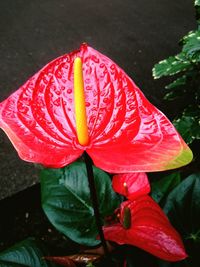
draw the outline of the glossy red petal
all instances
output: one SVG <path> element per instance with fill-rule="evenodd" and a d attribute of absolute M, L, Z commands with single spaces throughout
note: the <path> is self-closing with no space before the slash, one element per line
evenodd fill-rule
<path fill-rule="evenodd" d="M 148 194 L 150 191 L 150 185 L 146 173 L 129 173 L 127 174 L 122 174 L 114 175 L 112 180 L 112 184 L 114 191 L 125 196 L 127 199 L 132 200 L 137 198 L 140 196 Z"/>
<path fill-rule="evenodd" d="M 107 171 L 116 173 L 155 171 L 175 168 L 188 163 L 192 157 L 192 153 L 178 134 L 172 125 L 162 113 L 149 103 L 130 78 L 113 61 L 86 45 L 82 45 L 80 49 L 69 54 L 59 57 L 48 64 L 30 79 L 17 91 L 0 105 L 0 127 L 7 133 L 22 159 L 33 162 L 37 162 L 49 167 L 61 167 L 68 164 L 80 156 L 85 148 L 97 166 Z M 88 130 L 90 138 L 90 142 L 87 147 L 83 147 L 78 144 L 76 135 L 73 98 L 73 63 L 76 56 L 81 57 L 83 64 L 83 74 L 85 87 L 86 107 Z"/>
<path fill-rule="evenodd" d="M 156 202 L 152 200 L 149 196 L 144 196 L 132 201 L 127 201 L 122 203 L 121 210 L 121 220 L 123 220 L 122 215 L 123 217 L 124 208 L 127 207 L 131 210 L 131 226 L 128 230 L 123 228 L 122 224 L 119 224 L 108 227 L 104 227 L 104 234 L 106 239 L 112 241 L 116 242 L 119 244 L 128 244 L 136 246 L 162 259 L 169 261 L 178 261 L 183 259 L 187 257 L 182 241 L 179 235 L 176 231 L 171 225 L 169 221 L 161 209 Z M 118 238 L 118 232 L 120 233 Z"/>
<path fill-rule="evenodd" d="M 103 229 L 104 235 L 106 240 L 112 241 L 115 242 L 120 245 L 128 244 L 126 238 L 126 231 L 128 231 L 124 229 L 120 223 L 117 223 L 112 225 L 106 226 L 104 226 Z"/>
<path fill-rule="evenodd" d="M 117 173 L 158 171 L 176 168 L 186 164 L 190 162 L 192 158 L 192 153 L 168 119 L 147 100 L 131 79 L 127 76 L 125 72 L 120 68 L 111 60 L 90 47 L 86 47 L 83 56 L 86 69 L 84 73 L 86 88 L 86 97 L 88 105 L 87 109 L 90 129 L 91 145 L 87 150 L 94 161 L 95 165 L 109 172 Z"/>
<path fill-rule="evenodd" d="M 28 81 L 6 100 L 0 104 L 0 126 L 7 134 L 18 152 L 20 157 L 27 161 L 40 163 L 49 167 L 61 167 L 70 163 L 80 156 L 83 150 L 77 143 L 73 105 L 73 74 L 72 76 L 73 63 L 76 53 L 62 56 L 51 62 L 31 78 Z"/>

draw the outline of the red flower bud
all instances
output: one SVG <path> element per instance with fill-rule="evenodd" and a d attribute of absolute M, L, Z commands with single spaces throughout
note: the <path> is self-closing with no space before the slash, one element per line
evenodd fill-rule
<path fill-rule="evenodd" d="M 132 200 L 137 198 L 140 196 L 148 194 L 150 191 L 150 185 L 146 173 L 125 173 L 127 174 L 122 174 L 114 175 L 112 180 L 112 184 L 114 191 L 125 196 L 128 199 Z"/>

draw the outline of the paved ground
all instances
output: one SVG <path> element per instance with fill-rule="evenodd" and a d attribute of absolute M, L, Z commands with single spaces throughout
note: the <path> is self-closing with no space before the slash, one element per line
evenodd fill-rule
<path fill-rule="evenodd" d="M 163 82 L 154 82 L 151 76 L 151 70 L 154 64 L 164 58 L 177 52 L 179 48 L 177 42 L 187 32 L 195 27 L 193 0 L 150 0 L 103 0 L 99 1 L 91 0 L 36 0 L 32 1 L 22 0 L 0 0 L 0 100 L 4 99 L 21 85 L 42 66 L 54 58 L 78 47 L 81 42 L 86 42 L 116 61 L 135 81 L 145 93 L 150 100 L 164 111 L 170 112 L 169 108 L 165 106 L 161 100 Z M 1 131 L 0 136 L 0 198 L 3 198 L 27 187 L 38 181 L 36 168 L 32 164 L 28 164 L 20 160 L 10 143 Z"/>

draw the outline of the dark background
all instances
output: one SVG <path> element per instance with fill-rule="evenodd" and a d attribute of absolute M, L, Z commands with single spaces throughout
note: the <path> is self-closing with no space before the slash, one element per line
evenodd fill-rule
<path fill-rule="evenodd" d="M 44 65 L 56 57 L 78 48 L 82 42 L 86 42 L 93 47 L 111 58 L 123 68 L 142 90 L 153 104 L 157 106 L 169 116 L 173 115 L 177 111 L 178 105 L 170 105 L 162 100 L 164 90 L 165 80 L 157 81 L 153 80 L 151 71 L 154 64 L 163 59 L 179 51 L 178 42 L 183 35 L 196 27 L 192 0 L 139 0 L 83 0 L 36 0 L 32 1 L 22 0 L 0 0 L 0 101 L 6 98 Z M 20 160 L 5 134 L 1 130 L 0 135 L 0 199 L 19 191 L 37 182 L 37 170 L 33 164 L 29 164 Z"/>

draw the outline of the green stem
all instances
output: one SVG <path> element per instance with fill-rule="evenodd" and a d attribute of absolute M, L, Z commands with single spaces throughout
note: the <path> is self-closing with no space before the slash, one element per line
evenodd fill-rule
<path fill-rule="evenodd" d="M 84 155 L 87 172 L 88 179 L 90 191 L 91 198 L 93 206 L 96 223 L 99 235 L 104 251 L 106 257 L 108 254 L 108 250 L 102 227 L 101 219 L 99 209 L 97 196 L 95 184 L 93 169 L 93 164 L 92 160 L 89 155 L 85 152 L 84 151 Z"/>

